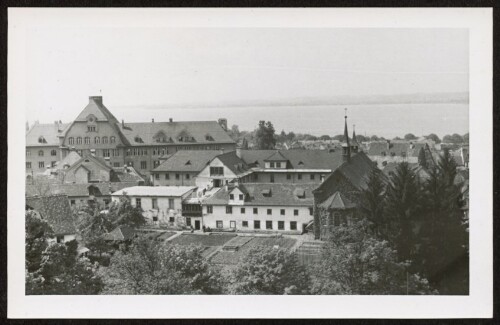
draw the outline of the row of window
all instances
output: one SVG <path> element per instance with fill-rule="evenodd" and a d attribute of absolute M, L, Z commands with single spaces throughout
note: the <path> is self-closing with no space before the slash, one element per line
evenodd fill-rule
<path fill-rule="evenodd" d="M 270 162 L 270 168 L 276 168 L 274 167 L 278 168 L 281 168 L 281 162 Z"/>
<path fill-rule="evenodd" d="M 261 221 L 259 220 L 254 220 L 253 223 L 253 229 L 261 229 Z M 276 229 L 281 230 L 285 230 L 285 221 L 278 221 L 277 224 L 278 228 Z M 265 221 L 266 230 L 272 230 L 273 228 L 273 221 Z M 217 220 L 216 223 L 216 228 L 220 229 L 224 228 L 224 222 L 221 220 Z M 295 221 L 290 221 L 290 230 L 297 230 L 297 222 Z M 229 221 L 229 228 L 236 228 L 236 221 Z M 247 229 L 248 225 L 248 221 L 242 221 L 242 227 Z"/>
<path fill-rule="evenodd" d="M 54 149 L 50 151 L 50 155 L 53 156 L 57 156 L 57 151 Z M 39 150 L 38 152 L 38 156 L 43 157 L 45 153 L 44 152 L 43 150 Z M 31 152 L 30 150 L 26 150 L 26 155 L 27 157 L 31 156 Z"/>
<path fill-rule="evenodd" d="M 191 175 L 187 173 L 186 174 L 182 174 L 176 173 L 175 176 L 175 180 L 179 180 L 181 179 L 181 175 L 184 175 L 184 179 L 189 180 L 191 179 Z M 165 180 L 170 180 L 170 175 L 171 174 L 167 173 L 165 175 Z M 155 179 L 158 180 L 160 180 L 160 174 L 158 173 L 155 174 Z"/>
<path fill-rule="evenodd" d="M 41 168 L 45 168 L 45 162 L 43 161 L 39 161 L 38 163 L 38 167 Z M 32 167 L 32 163 L 30 162 L 26 162 L 26 169 L 31 169 Z M 52 161 L 51 163 L 51 167 L 55 167 L 57 162 L 56 161 Z"/>
<path fill-rule="evenodd" d="M 168 209 L 175 209 L 175 206 L 174 199 L 168 199 Z M 158 209 L 158 199 L 156 198 L 152 198 L 152 209 Z M 141 198 L 137 198 L 135 199 L 136 207 L 141 208 L 142 208 L 142 200 Z"/>
<path fill-rule="evenodd" d="M 226 206 L 226 214 L 232 214 L 233 212 L 233 206 Z M 212 214 L 213 212 L 213 206 L 209 205 L 207 205 L 207 214 Z M 272 208 L 268 208 L 266 212 L 268 216 L 273 214 L 273 210 Z M 246 208 L 241 206 L 240 210 L 240 214 L 245 214 L 246 212 Z M 299 210 L 294 208 L 293 213 L 294 217 L 299 215 Z M 253 214 L 258 214 L 259 212 L 259 208 L 254 207 L 253 210 Z M 286 210 L 284 209 L 280 209 L 280 215 L 286 215 Z M 311 206 L 309 209 L 309 214 L 313 216 L 313 209 Z"/>
<path fill-rule="evenodd" d="M 108 143 L 108 138 L 107 136 L 101 137 L 96 136 L 95 138 L 94 136 L 94 144 L 100 144 L 102 140 L 103 145 Z M 82 144 L 82 141 L 84 141 L 84 144 L 90 144 L 92 138 L 88 137 L 83 138 L 81 137 L 77 137 L 76 140 L 76 144 Z M 71 145 L 75 144 L 75 138 L 73 137 L 69 137 L 68 140 L 69 145 Z M 115 136 L 111 136 L 110 138 L 109 136 L 109 143 L 114 143 L 117 141 L 116 140 Z"/>

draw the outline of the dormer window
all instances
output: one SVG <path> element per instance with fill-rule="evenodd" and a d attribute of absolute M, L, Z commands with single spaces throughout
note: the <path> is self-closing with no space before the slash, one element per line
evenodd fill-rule
<path fill-rule="evenodd" d="M 301 166 L 303 166 L 305 164 L 301 161 L 299 161 L 298 165 Z"/>
<path fill-rule="evenodd" d="M 276 162 L 276 168 L 281 168 L 281 162 Z"/>
<path fill-rule="evenodd" d="M 138 143 L 143 143 L 143 141 L 141 137 L 137 136 L 135 136 L 134 141 Z"/>
<path fill-rule="evenodd" d="M 191 163 L 189 159 L 185 164 L 186 165 L 191 165 Z"/>
<path fill-rule="evenodd" d="M 206 136 L 205 134 L 205 140 L 208 141 L 214 141 L 214 139 L 211 135 L 207 134 Z"/>
<path fill-rule="evenodd" d="M 38 142 L 41 143 L 47 143 L 46 139 L 42 136 L 41 135 L 38 139 Z"/>
<path fill-rule="evenodd" d="M 96 132 L 96 126 L 87 126 L 88 130 L 88 132 Z"/>
<path fill-rule="evenodd" d="M 270 189 L 263 189 L 265 190 L 261 190 L 263 191 L 261 192 L 264 197 L 271 197 L 272 193 Z"/>
<path fill-rule="evenodd" d="M 275 163 L 274 162 L 270 162 L 270 168 L 274 168 L 275 167 Z"/>

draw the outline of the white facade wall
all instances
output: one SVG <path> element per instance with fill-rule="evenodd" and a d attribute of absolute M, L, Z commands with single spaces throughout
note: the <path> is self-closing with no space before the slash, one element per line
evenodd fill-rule
<path fill-rule="evenodd" d="M 74 234 L 68 234 L 70 235 L 65 235 L 61 236 L 62 238 L 61 244 L 62 243 L 64 243 L 69 242 L 73 240 L 76 240 L 76 235 Z M 52 237 L 54 238 L 50 238 L 46 241 L 48 241 L 48 243 L 56 243 L 57 241 L 57 237 Z"/>
<path fill-rule="evenodd" d="M 214 230 L 218 229 L 217 226 L 217 221 L 222 221 L 223 225 L 222 229 L 231 229 L 231 221 L 234 221 L 235 230 L 240 231 L 246 231 L 259 230 L 254 228 L 254 220 L 260 220 L 260 231 L 295 231 L 301 232 L 303 228 L 303 224 L 306 224 L 313 220 L 313 216 L 310 212 L 310 207 L 301 206 L 299 207 L 272 206 L 232 205 L 232 214 L 226 213 L 226 206 L 212 206 L 212 213 L 208 213 L 208 207 L 203 205 L 203 225 Z M 284 230 L 278 230 L 278 221 L 284 221 Z M 297 222 L 297 229 L 291 229 L 290 224 L 291 220 Z M 272 229 L 266 229 L 266 221 L 272 221 Z M 268 208 L 272 210 L 272 214 L 268 216 L 267 212 Z M 249 222 L 247 227 L 243 226 L 243 221 Z M 285 209 L 285 215 L 281 215 L 281 209 Z M 294 216 L 294 210 L 298 210 L 298 215 Z M 257 214 L 252 210 L 257 207 Z M 245 214 L 240 210 L 245 208 Z"/>
<path fill-rule="evenodd" d="M 222 186 L 231 181 L 237 178 L 237 175 L 235 174 L 228 168 L 217 158 L 214 158 L 196 177 L 196 186 L 200 188 L 210 188 L 214 186 L 214 180 L 220 180 Z M 210 175 L 210 167 L 223 167 L 223 175 Z"/>

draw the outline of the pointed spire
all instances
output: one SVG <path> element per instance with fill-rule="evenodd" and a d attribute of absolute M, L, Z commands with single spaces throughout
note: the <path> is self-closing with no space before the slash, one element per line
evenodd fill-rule
<path fill-rule="evenodd" d="M 348 134 L 347 117 L 347 108 L 345 108 L 345 121 L 344 136 L 345 142 L 347 145 L 348 148 L 349 146 L 349 139 Z"/>
<path fill-rule="evenodd" d="M 344 133 L 345 143 L 342 144 L 343 150 L 343 160 L 345 161 L 349 161 L 351 156 L 351 148 L 349 142 L 348 132 L 347 121 L 347 108 L 345 108 L 345 124 Z"/>

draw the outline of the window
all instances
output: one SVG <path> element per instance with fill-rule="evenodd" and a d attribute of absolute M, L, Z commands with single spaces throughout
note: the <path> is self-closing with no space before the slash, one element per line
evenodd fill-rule
<path fill-rule="evenodd" d="M 340 226 L 340 215 L 337 211 L 336 213 L 333 213 L 333 222 L 334 226 Z"/>
<path fill-rule="evenodd" d="M 242 201 L 244 200 L 244 198 L 243 194 L 239 194 L 239 200 Z"/>
<path fill-rule="evenodd" d="M 103 152 L 103 157 L 110 157 L 110 150 L 108 149 L 103 149 L 102 154 Z"/>
<path fill-rule="evenodd" d="M 271 173 L 270 176 L 270 182 L 273 183 L 275 182 L 274 176 L 275 175 Z"/>
<path fill-rule="evenodd" d="M 236 221 L 230 221 L 230 228 L 232 229 L 236 228 Z"/>
<path fill-rule="evenodd" d="M 153 160 L 153 168 L 155 168 L 159 166 L 160 165 L 160 161 L 155 160 L 154 162 Z"/>
<path fill-rule="evenodd" d="M 223 228 L 223 221 L 221 220 L 217 220 L 216 223 L 216 227 L 220 229 Z"/>
<path fill-rule="evenodd" d="M 291 221 L 290 224 L 290 230 L 297 230 L 297 222 L 295 221 Z"/>
<path fill-rule="evenodd" d="M 240 212 L 241 214 L 245 214 L 246 210 L 245 212 L 245 208 L 240 208 Z"/>
<path fill-rule="evenodd" d="M 291 180 L 291 174 L 287 174 L 286 176 L 287 180 Z"/>
<path fill-rule="evenodd" d="M 281 209 L 280 211 L 280 215 L 285 215 L 285 209 Z"/>
<path fill-rule="evenodd" d="M 187 226 L 191 226 L 191 218 L 190 217 L 186 217 L 186 224 Z"/>
<path fill-rule="evenodd" d="M 68 140 L 69 144 L 72 145 L 74 144 L 74 138 L 72 137 L 71 136 Z"/>
<path fill-rule="evenodd" d="M 86 144 L 90 144 L 90 137 L 85 137 L 84 140 L 85 145 Z"/>
<path fill-rule="evenodd" d="M 298 216 L 299 214 L 299 210 L 298 209 L 294 209 L 294 216 Z"/>
<path fill-rule="evenodd" d="M 41 135 L 38 139 L 38 142 L 41 143 L 47 143 L 46 139 L 42 136 Z"/>
<path fill-rule="evenodd" d="M 63 243 L 64 241 L 64 237 L 63 235 L 61 236 L 57 236 L 56 239 L 57 243 Z"/>
<path fill-rule="evenodd" d="M 277 168 L 281 168 L 281 163 L 280 162 L 276 162 L 276 166 Z"/>
<path fill-rule="evenodd" d="M 169 221 L 170 223 L 174 223 L 175 221 L 175 217 L 169 217 Z"/>
<path fill-rule="evenodd" d="M 102 136 L 102 142 L 103 144 L 107 144 L 108 142 L 108 137 L 104 136 L 103 138 Z"/>
<path fill-rule="evenodd" d="M 54 168 L 56 166 L 57 162 L 58 161 L 52 161 L 51 163 L 51 167 Z"/>
<path fill-rule="evenodd" d="M 271 168 L 274 168 L 275 166 L 274 162 L 271 162 L 270 165 Z"/>
<path fill-rule="evenodd" d="M 114 162 L 113 165 L 113 167 L 120 167 L 120 163 L 118 162 Z"/>
<path fill-rule="evenodd" d="M 226 206 L 226 214 L 232 214 L 232 206 Z"/>
<path fill-rule="evenodd" d="M 141 199 L 140 198 L 136 198 L 136 207 L 141 208 Z"/>
<path fill-rule="evenodd" d="M 39 163 L 39 168 L 44 168 L 44 163 L 45 162 L 41 161 Z"/>
<path fill-rule="evenodd" d="M 31 156 L 31 152 L 28 150 L 27 149 L 26 154 L 27 158 L 29 156 Z"/>
<path fill-rule="evenodd" d="M 189 180 L 190 178 L 190 174 L 186 174 L 186 180 Z"/>
<path fill-rule="evenodd" d="M 76 141 L 78 145 L 79 144 L 82 144 L 82 138 L 81 137 L 77 137 Z"/>
<path fill-rule="evenodd" d="M 210 175 L 213 176 L 222 176 L 224 175 L 223 171 L 223 167 L 210 167 Z"/>
<path fill-rule="evenodd" d="M 253 214 L 258 214 L 258 208 L 253 208 Z"/>
<path fill-rule="evenodd" d="M 155 174 L 155 179 L 158 180 L 160 179 L 160 174 L 156 173 L 158 174 Z"/>
<path fill-rule="evenodd" d="M 152 198 L 152 208 L 154 209 L 158 209 L 158 202 L 157 198 Z"/>
<path fill-rule="evenodd" d="M 248 226 L 248 221 L 242 221 L 242 227 L 243 227 L 247 228 Z"/>
<path fill-rule="evenodd" d="M 110 138 L 110 143 L 115 143 L 115 138 L 116 137 L 112 136 Z"/>
<path fill-rule="evenodd" d="M 97 137 L 97 135 L 94 139 L 94 143 L 96 144 L 100 144 L 100 137 Z"/>
<path fill-rule="evenodd" d="M 26 169 L 31 169 L 31 162 L 26 162 Z"/>
<path fill-rule="evenodd" d="M 298 176 L 298 180 L 302 180 L 302 174 L 299 173 Z"/>
<path fill-rule="evenodd" d="M 272 221 L 266 221 L 266 229 L 273 229 Z"/>
<path fill-rule="evenodd" d="M 168 204 L 169 209 L 173 209 L 175 208 L 174 205 L 174 199 L 170 198 L 169 197 Z"/>
<path fill-rule="evenodd" d="M 260 229 L 260 222 L 259 220 L 255 220 L 254 223 L 254 229 Z"/>
<path fill-rule="evenodd" d="M 309 209 L 309 214 L 312 215 L 313 215 L 313 209 L 311 206 Z"/>
<path fill-rule="evenodd" d="M 325 179 L 325 175 L 321 175 L 320 177 L 320 181 L 323 182 Z"/>
<path fill-rule="evenodd" d="M 44 156 L 44 152 L 45 151 L 41 150 L 38 152 L 38 156 L 43 157 Z"/>
<path fill-rule="evenodd" d="M 315 179 L 315 175 L 313 174 L 310 175 L 310 180 L 314 180 Z"/>
<path fill-rule="evenodd" d="M 284 226 L 285 222 L 283 221 L 278 221 L 278 230 L 284 230 Z"/>
<path fill-rule="evenodd" d="M 72 206 L 76 205 L 75 204 L 75 200 L 70 200 L 71 207 Z"/>
<path fill-rule="evenodd" d="M 165 175 L 165 179 L 168 180 L 170 179 L 169 174 L 170 173 L 166 173 Z"/>
<path fill-rule="evenodd" d="M 145 161 L 141 161 L 140 165 L 141 167 L 141 169 L 147 169 L 147 162 Z"/>
<path fill-rule="evenodd" d="M 230 194 L 230 200 L 234 200 L 234 195 L 232 194 Z"/>
<path fill-rule="evenodd" d="M 158 216 L 153 216 L 152 219 L 154 222 L 158 221 Z"/>
<path fill-rule="evenodd" d="M 56 150 L 51 150 L 51 156 L 56 156 L 57 154 Z"/>
<path fill-rule="evenodd" d="M 180 179 L 180 174 L 175 174 L 175 179 L 178 180 Z"/>
<path fill-rule="evenodd" d="M 272 209 L 267 209 L 267 215 L 272 215 Z"/>
<path fill-rule="evenodd" d="M 88 132 L 96 132 L 96 126 L 87 126 L 88 130 Z"/>
<path fill-rule="evenodd" d="M 207 210 L 207 214 L 209 214 L 213 213 L 213 206 L 209 205 L 206 206 Z"/>

